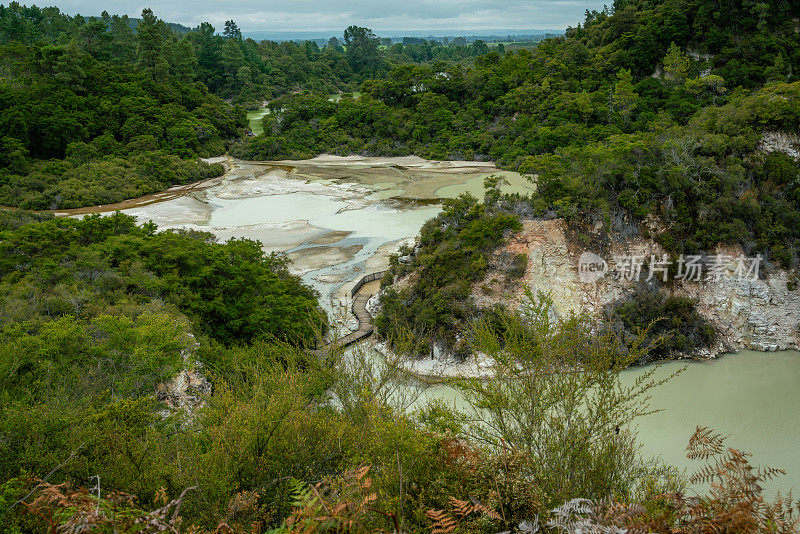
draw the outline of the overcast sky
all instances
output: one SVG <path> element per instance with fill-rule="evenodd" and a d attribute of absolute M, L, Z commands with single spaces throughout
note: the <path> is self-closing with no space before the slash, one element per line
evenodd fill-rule
<path fill-rule="evenodd" d="M 165 0 L 153 1 L 127 0 L 65 0 L 48 2 L 39 0 L 38 5 L 56 5 L 69 14 L 95 15 L 105 10 L 112 14 L 138 15 L 144 7 L 151 7 L 159 17 L 170 22 L 177 22 L 193 27 L 204 21 L 212 22 L 219 30 L 225 20 L 234 19 L 244 31 L 331 31 L 335 33 L 352 24 L 369 27 L 378 33 L 411 30 L 563 29 L 583 21 L 585 9 L 602 9 L 604 1 L 588 0 L 419 0 L 385 1 L 347 0 L 330 1 L 316 0 Z"/>

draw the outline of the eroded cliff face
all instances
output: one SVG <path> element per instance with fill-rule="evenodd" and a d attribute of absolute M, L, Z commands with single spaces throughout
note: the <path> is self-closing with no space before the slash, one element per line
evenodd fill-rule
<path fill-rule="evenodd" d="M 753 280 L 735 275 L 736 264 L 733 259 L 742 256 L 742 251 L 735 248 L 720 248 L 715 254 L 731 257 L 720 279 L 697 282 L 683 281 L 661 286 L 668 294 L 687 296 L 697 300 L 699 312 L 714 324 L 719 334 L 718 345 L 700 352 L 700 356 L 713 357 L 724 352 L 736 351 L 744 348 L 764 351 L 796 349 L 800 343 L 800 290 L 792 289 L 796 284 L 790 279 L 791 273 L 779 270 L 762 279 Z M 494 254 L 497 259 L 504 251 L 528 254 L 527 268 L 520 284 L 512 288 L 502 288 L 491 274 L 475 288 L 474 295 L 478 304 L 487 305 L 500 301 L 513 305 L 522 302 L 526 285 L 535 294 L 539 291 L 551 295 L 557 314 L 584 313 L 595 315 L 601 313 L 604 306 L 624 296 L 633 289 L 635 282 L 618 275 L 612 264 L 604 277 L 595 282 L 582 282 L 579 269 L 579 259 L 588 249 L 571 237 L 565 221 L 558 219 L 545 221 L 523 221 L 523 231 L 511 239 L 510 243 Z M 662 256 L 665 252 L 657 243 L 643 236 L 613 243 L 603 257 L 611 264 L 614 256 Z M 646 265 L 642 270 L 641 280 L 646 279 L 649 273 Z"/>

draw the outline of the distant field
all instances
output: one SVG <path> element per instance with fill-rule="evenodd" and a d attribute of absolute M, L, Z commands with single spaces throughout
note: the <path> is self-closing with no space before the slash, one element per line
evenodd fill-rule
<path fill-rule="evenodd" d="M 535 48 L 539 42 L 527 41 L 525 42 L 510 42 L 492 43 L 488 43 L 491 48 L 495 48 L 501 44 L 505 47 L 506 51 L 528 49 Z"/>
<path fill-rule="evenodd" d="M 507 42 L 509 41 L 505 42 L 500 42 L 488 43 L 489 46 L 497 46 L 501 44 L 505 46 L 511 46 L 516 45 L 523 46 L 530 45 L 534 45 L 537 43 L 533 41 L 515 41 Z"/>

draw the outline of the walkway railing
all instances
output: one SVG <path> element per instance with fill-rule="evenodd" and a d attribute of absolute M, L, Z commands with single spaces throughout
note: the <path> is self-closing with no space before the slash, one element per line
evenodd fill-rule
<path fill-rule="evenodd" d="M 358 321 L 358 329 L 332 342 L 326 343 L 326 345 L 337 345 L 343 348 L 369 336 L 373 332 L 372 317 L 366 308 L 368 301 L 372 294 L 358 295 L 364 285 L 379 279 L 386 275 L 389 271 L 385 270 L 369 274 L 364 276 L 358 280 L 351 291 L 351 297 L 353 298 L 352 309 L 354 315 Z M 319 355 L 325 354 L 322 350 L 316 348 L 315 352 Z"/>
<path fill-rule="evenodd" d="M 383 270 L 363 276 L 353 287 L 351 291 L 351 297 L 355 297 L 355 296 L 361 289 L 364 285 L 373 281 L 383 278 L 390 270 Z"/>

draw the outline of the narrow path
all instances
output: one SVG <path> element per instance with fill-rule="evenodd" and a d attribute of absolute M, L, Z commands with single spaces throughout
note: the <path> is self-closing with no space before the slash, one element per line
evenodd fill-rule
<path fill-rule="evenodd" d="M 333 343 L 343 348 L 363 339 L 369 336 L 374 330 L 371 314 L 367 311 L 366 306 L 370 298 L 378 292 L 380 288 L 380 280 L 376 280 L 363 285 L 353 299 L 352 309 L 353 313 L 358 321 L 359 326 L 357 330 L 337 340 Z"/>
<path fill-rule="evenodd" d="M 366 306 L 370 298 L 380 291 L 380 280 L 386 271 L 382 271 L 364 276 L 355 285 L 352 294 L 353 301 L 352 310 L 358 322 L 358 328 L 357 330 L 326 344 L 326 346 L 338 346 L 343 348 L 353 344 L 371 335 L 374 329 L 371 314 L 367 311 Z M 316 353 L 323 353 L 320 349 Z"/>

